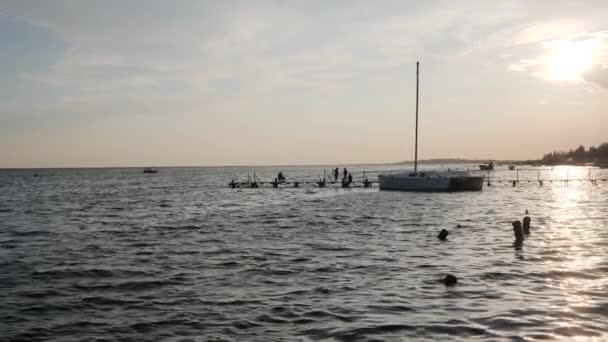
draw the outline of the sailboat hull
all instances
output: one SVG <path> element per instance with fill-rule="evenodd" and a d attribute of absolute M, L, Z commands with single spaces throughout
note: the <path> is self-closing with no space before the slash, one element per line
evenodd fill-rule
<path fill-rule="evenodd" d="M 484 177 L 482 176 L 456 176 L 451 179 L 450 187 L 449 191 L 480 191 L 483 189 Z"/>
<path fill-rule="evenodd" d="M 483 186 L 484 177 L 470 174 L 454 174 L 432 173 L 428 176 L 420 176 L 420 174 L 413 173 L 409 174 L 405 173 L 399 173 L 395 174 L 382 174 L 378 176 L 380 190 L 409 191 L 426 191 L 430 192 L 439 191 L 481 191 Z M 416 174 L 416 176 L 411 175 Z"/>
<path fill-rule="evenodd" d="M 404 177 L 397 174 L 395 175 L 379 175 L 379 186 L 380 190 L 412 191 L 449 191 L 451 179 L 447 178 L 441 178 L 437 177 L 433 178 L 427 177 Z"/>

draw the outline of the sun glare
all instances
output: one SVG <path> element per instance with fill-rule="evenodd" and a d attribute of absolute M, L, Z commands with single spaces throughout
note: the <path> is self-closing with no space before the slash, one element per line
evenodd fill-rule
<path fill-rule="evenodd" d="M 561 41 L 554 41 L 547 46 L 552 50 L 543 60 L 545 71 L 545 75 L 547 79 L 559 81 L 577 81 L 581 80 L 581 74 L 589 70 L 593 66 L 594 54 L 594 47 L 592 42 L 586 41 L 581 42 Z"/>

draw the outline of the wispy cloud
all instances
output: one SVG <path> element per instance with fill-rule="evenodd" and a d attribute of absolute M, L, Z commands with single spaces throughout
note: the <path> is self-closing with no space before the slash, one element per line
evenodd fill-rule
<path fill-rule="evenodd" d="M 537 36 L 548 38 L 539 42 L 542 50 L 539 54 L 521 59 L 509 65 L 509 69 L 513 71 L 528 72 L 532 75 L 547 81 L 561 81 L 583 83 L 592 83 L 604 88 L 603 82 L 605 65 L 608 61 L 608 31 L 600 31 L 586 34 L 570 35 L 564 39 L 553 40 L 553 36 Z"/>
<path fill-rule="evenodd" d="M 453 131 L 454 118 L 466 110 L 475 122 L 486 120 L 501 129 L 506 125 L 504 101 L 537 101 L 539 93 L 549 99 L 538 112 L 548 111 L 560 101 L 559 83 L 574 92 L 585 91 L 590 84 L 606 88 L 606 1 L 583 0 L 493 1 L 480 0 L 460 1 L 445 0 L 419 1 L 326 1 L 286 2 L 269 0 L 237 1 L 160 0 L 52 1 L 4 0 L 0 6 L 1 13 L 46 33 L 42 39 L 60 41 L 59 49 L 37 68 L 20 68 L 13 83 L 0 81 L 0 91 L 8 89 L 18 96 L 3 101 L 0 118 L 22 123 L 19 127 L 36 126 L 40 116 L 55 117 L 59 126 L 77 115 L 98 119 L 142 116 L 156 121 L 156 133 L 177 122 L 193 136 L 215 137 L 217 145 L 238 147 L 229 135 L 253 135 L 251 125 L 262 129 L 260 146 L 274 146 L 276 137 L 289 138 L 284 127 L 276 128 L 277 123 L 293 119 L 311 129 L 309 143 L 336 141 L 337 154 L 342 153 L 350 134 L 334 140 L 337 132 L 356 131 L 352 143 L 360 143 L 360 135 L 374 129 L 379 133 L 372 140 L 390 148 L 373 148 L 384 153 L 379 159 L 401 159 L 403 131 L 410 123 L 402 115 L 412 100 L 412 67 L 417 59 L 423 62 L 426 119 L 433 129 L 428 138 L 431 142 Z M 569 50 L 560 51 L 560 44 L 576 47 L 591 45 L 594 52 L 591 65 L 559 61 Z M 474 140 L 480 130 L 473 124 L 462 128 Z M 558 75 L 559 67 L 550 67 L 555 61 L 569 65 L 571 70 Z M 430 143 L 428 148 L 439 152 L 445 145 Z M 145 122 L 134 126 L 152 130 Z M 345 149 L 354 156 L 358 158 L 356 149 Z M 570 82 L 555 82 L 556 75 Z M 527 96 L 514 95 L 525 88 Z M 183 121 L 173 120 L 171 116 L 181 116 Z M 289 128 L 300 132 L 301 126 Z"/>

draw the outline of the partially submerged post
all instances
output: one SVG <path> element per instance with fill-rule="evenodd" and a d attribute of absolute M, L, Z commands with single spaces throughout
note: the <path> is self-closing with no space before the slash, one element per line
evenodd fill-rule
<path fill-rule="evenodd" d="M 530 229 L 531 219 L 529 216 L 525 216 L 523 220 L 523 232 L 525 235 L 529 235 L 531 234 Z"/>
<path fill-rule="evenodd" d="M 514 221 L 512 222 L 515 239 L 514 246 L 517 247 L 521 247 L 523 246 L 524 238 L 524 234 L 521 221 Z"/>

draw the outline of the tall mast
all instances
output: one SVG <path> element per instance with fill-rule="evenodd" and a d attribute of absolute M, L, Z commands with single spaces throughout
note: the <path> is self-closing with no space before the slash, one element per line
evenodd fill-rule
<path fill-rule="evenodd" d="M 414 168 L 414 172 L 417 172 L 418 149 L 418 119 L 419 87 L 419 62 L 417 62 L 416 65 L 416 113 L 415 134 L 415 153 Z"/>

